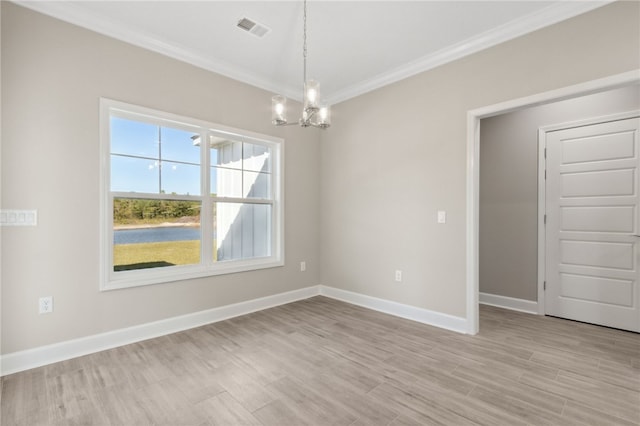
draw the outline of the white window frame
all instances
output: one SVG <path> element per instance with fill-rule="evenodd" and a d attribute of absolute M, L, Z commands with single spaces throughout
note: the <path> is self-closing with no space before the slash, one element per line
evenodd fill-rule
<path fill-rule="evenodd" d="M 100 290 L 104 291 L 240 272 L 284 266 L 284 193 L 283 189 L 284 153 L 284 140 L 280 138 L 225 126 L 218 124 L 104 98 L 100 98 L 100 141 L 101 163 L 100 196 Z M 201 134 L 201 140 L 208 140 L 209 135 L 228 137 L 246 142 L 266 145 L 271 148 L 271 186 L 272 196 L 270 200 L 254 200 L 246 198 L 212 197 L 210 190 L 210 156 L 208 144 L 201 144 L 201 192 L 199 196 L 163 194 L 131 193 L 111 192 L 110 160 L 111 156 L 110 119 L 112 115 L 132 120 L 136 120 L 168 127 L 183 129 Z M 201 201 L 201 260 L 199 264 L 162 267 L 114 272 L 113 261 L 113 199 L 123 197 L 133 198 Z M 270 204 L 272 208 L 271 219 L 271 255 L 267 257 L 221 261 L 213 262 L 212 242 L 207 235 L 212 235 L 212 226 L 213 202 L 233 202 Z"/>

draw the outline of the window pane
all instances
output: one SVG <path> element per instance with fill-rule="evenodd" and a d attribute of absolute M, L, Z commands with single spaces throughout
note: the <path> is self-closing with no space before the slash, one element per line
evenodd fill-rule
<path fill-rule="evenodd" d="M 196 141 L 198 134 L 168 127 L 163 127 L 112 117 L 111 122 L 112 131 L 111 138 L 111 190 L 121 192 L 162 193 L 186 195 L 200 195 L 200 148 Z"/>
<path fill-rule="evenodd" d="M 269 146 L 247 143 L 243 143 L 243 169 L 256 172 L 271 172 L 271 154 Z"/>
<path fill-rule="evenodd" d="M 229 169 L 217 167 L 211 167 L 211 174 L 210 178 L 211 182 L 210 188 L 212 193 L 220 197 L 235 197 L 239 198 L 242 197 L 242 170 Z"/>
<path fill-rule="evenodd" d="M 200 195 L 200 166 L 181 163 L 177 163 L 163 160 L 161 169 L 162 181 L 162 193 L 168 194 L 191 195 Z"/>
<path fill-rule="evenodd" d="M 124 192 L 160 193 L 160 184 L 159 161 L 153 160 L 112 155 L 111 158 L 111 191 Z"/>
<path fill-rule="evenodd" d="M 161 139 L 162 159 L 166 160 L 184 162 L 195 164 L 200 164 L 200 153 L 199 134 L 178 129 L 163 127 L 161 129 Z"/>
<path fill-rule="evenodd" d="M 224 139 L 216 137 L 212 137 L 210 153 L 212 164 L 210 179 L 211 194 L 223 197 L 271 199 L 271 148 L 265 145 L 246 143 Z"/>
<path fill-rule="evenodd" d="M 270 188 L 270 184 L 271 174 L 245 171 L 243 174 L 243 196 L 247 198 L 269 199 L 271 197 Z"/>
<path fill-rule="evenodd" d="M 116 153 L 156 159 L 159 159 L 158 143 L 159 139 L 158 126 L 150 124 L 125 119 L 111 116 L 110 122 L 111 153 Z"/>
<path fill-rule="evenodd" d="M 217 203 L 214 221 L 215 236 L 214 247 L 214 260 L 221 261 L 266 257 L 271 255 L 271 216 L 272 206 L 267 204 Z"/>
<path fill-rule="evenodd" d="M 114 271 L 131 270 L 179 265 L 196 264 L 200 262 L 200 202 L 139 199 L 127 199 L 115 198 L 113 209 L 113 222 L 114 236 L 113 247 Z"/>

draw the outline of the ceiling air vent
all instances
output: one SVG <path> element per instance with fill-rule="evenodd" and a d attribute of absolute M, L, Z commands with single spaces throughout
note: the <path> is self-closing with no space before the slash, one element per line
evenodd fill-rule
<path fill-rule="evenodd" d="M 248 18 L 244 17 L 237 22 L 237 27 L 254 35 L 261 38 L 263 37 L 271 31 L 270 28 L 267 27 Z"/>

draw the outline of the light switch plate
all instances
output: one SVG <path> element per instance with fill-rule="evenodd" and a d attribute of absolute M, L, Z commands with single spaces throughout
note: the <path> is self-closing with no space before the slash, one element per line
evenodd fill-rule
<path fill-rule="evenodd" d="M 438 211 L 437 214 L 437 223 L 441 224 L 445 224 L 446 222 L 446 211 Z"/>
<path fill-rule="evenodd" d="M 0 210 L 0 226 L 37 226 L 37 210 Z"/>

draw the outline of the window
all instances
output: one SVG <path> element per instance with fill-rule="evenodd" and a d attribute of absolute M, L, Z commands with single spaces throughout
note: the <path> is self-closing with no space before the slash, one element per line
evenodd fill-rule
<path fill-rule="evenodd" d="M 102 289 L 112 289 L 272 267 L 283 265 L 282 195 L 281 164 L 283 140 L 109 100 L 101 99 L 102 190 Z"/>

